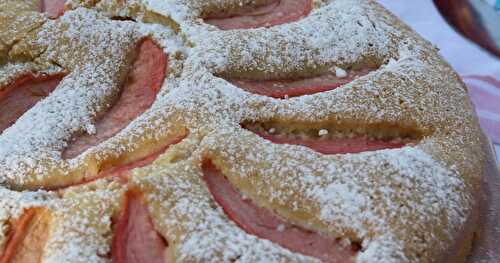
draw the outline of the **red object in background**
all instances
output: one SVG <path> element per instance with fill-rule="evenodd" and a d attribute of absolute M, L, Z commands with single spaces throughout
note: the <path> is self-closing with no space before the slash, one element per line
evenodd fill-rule
<path fill-rule="evenodd" d="M 489 6 L 485 3 L 471 3 L 471 1 L 465 0 L 434 0 L 435 5 L 446 20 L 449 23 L 460 33 L 498 57 L 500 57 L 500 39 L 498 39 L 498 35 L 500 35 L 500 14 L 495 15 L 495 11 L 493 6 Z M 493 37 L 491 32 L 488 31 L 487 27 L 491 27 L 495 28 L 497 38 Z"/>

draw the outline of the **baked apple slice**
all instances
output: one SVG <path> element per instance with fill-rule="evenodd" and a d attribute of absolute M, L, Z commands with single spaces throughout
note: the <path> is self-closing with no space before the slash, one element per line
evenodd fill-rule
<path fill-rule="evenodd" d="M 56 18 L 64 14 L 64 5 L 66 1 L 67 0 L 40 0 L 40 9 L 39 11 L 46 14 L 51 18 Z"/>
<path fill-rule="evenodd" d="M 15 123 L 17 119 L 30 109 L 38 102 L 48 96 L 56 88 L 63 77 L 63 75 L 37 75 L 29 73 L 15 79 L 14 81 L 2 89 L 0 89 L 0 133 Z"/>
<path fill-rule="evenodd" d="M 238 29 L 244 29 L 264 27 L 269 27 L 292 22 L 308 15 L 312 9 L 312 0 L 274 0 L 268 1 L 261 5 L 249 5 L 230 13 L 215 13 L 205 18 L 205 22 L 215 26 L 223 30 Z"/>
<path fill-rule="evenodd" d="M 149 212 L 142 193 L 136 190 L 131 190 L 126 193 L 124 209 L 116 224 L 112 244 L 112 263 L 139 263 L 143 262 L 154 263 L 165 263 L 168 244 L 164 238 L 156 231 L 149 215 Z"/>
<path fill-rule="evenodd" d="M 275 214 L 267 209 L 258 206 L 253 201 L 243 197 L 243 196 L 215 166 L 209 161 L 205 161 L 203 167 L 204 179 L 214 199 L 223 209 L 227 216 L 246 232 L 260 238 L 269 240 L 294 252 L 317 258 L 325 262 L 337 263 L 344 262 L 350 262 L 359 250 L 361 249 L 359 244 L 355 243 L 348 245 L 342 244 L 339 238 L 333 238 L 319 232 L 307 229 L 291 223 Z"/>
<path fill-rule="evenodd" d="M 367 68 L 352 70 L 345 70 L 337 67 L 332 71 L 318 76 L 305 78 L 289 79 L 263 80 L 227 79 L 226 80 L 238 87 L 244 90 L 252 93 L 275 98 L 284 99 L 318 93 L 333 90 L 349 83 L 359 77 L 361 77 L 373 71 L 373 68 Z"/>
<path fill-rule="evenodd" d="M 398 132 L 399 127 L 369 127 L 363 132 L 355 132 L 356 128 L 350 129 L 342 129 L 338 127 L 318 129 L 314 128 L 293 128 L 282 127 L 278 124 L 274 125 L 269 125 L 261 123 L 243 123 L 242 127 L 252 132 L 265 139 L 277 144 L 301 145 L 311 149 L 319 153 L 328 155 L 337 154 L 357 153 L 387 149 L 400 148 L 413 143 L 418 138 L 418 132 L 412 131 L 404 131 Z"/>
<path fill-rule="evenodd" d="M 3 254 L 0 258 L 0 263 L 22 263 L 41 262 L 44 247 L 48 237 L 49 226 L 51 219 L 51 214 L 46 209 L 40 208 L 30 208 L 25 210 L 22 216 L 11 223 L 11 227 L 7 237 L 7 241 L 5 245 Z"/>
<path fill-rule="evenodd" d="M 167 68 L 168 59 L 166 54 L 151 39 L 146 39 L 139 44 L 137 56 L 129 72 L 127 81 L 122 89 L 121 94 L 112 107 L 99 119 L 95 125 L 96 131 L 94 134 L 86 134 L 77 136 L 71 140 L 62 155 L 64 159 L 73 159 L 86 150 L 114 136 L 127 126 L 131 122 L 151 107 L 164 81 Z"/>

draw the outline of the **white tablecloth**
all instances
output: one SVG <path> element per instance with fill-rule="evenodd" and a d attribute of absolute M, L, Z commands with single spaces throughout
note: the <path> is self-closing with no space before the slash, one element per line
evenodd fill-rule
<path fill-rule="evenodd" d="M 499 80 L 500 78 L 500 60 L 487 53 L 473 43 L 467 40 L 453 30 L 440 15 L 431 0 L 418 0 L 414 1 L 400 0 L 379 0 L 379 2 L 398 16 L 413 28 L 425 38 L 440 48 L 440 54 L 463 76 L 487 76 Z M 464 78 L 471 90 L 471 95 L 476 105 L 479 114 L 482 119 L 483 128 L 490 131 L 490 135 L 494 138 L 493 133 L 500 131 L 500 100 L 493 100 L 488 106 L 483 103 L 476 103 L 481 96 L 481 92 L 487 91 L 491 94 L 500 94 L 500 87 L 488 86 L 486 81 L 482 87 L 479 80 Z M 500 154 L 500 145 L 496 144 L 496 151 Z M 500 162 L 500 156 L 497 157 Z M 490 127 L 486 127 L 487 123 Z M 482 88 L 479 90 L 475 88 Z"/>

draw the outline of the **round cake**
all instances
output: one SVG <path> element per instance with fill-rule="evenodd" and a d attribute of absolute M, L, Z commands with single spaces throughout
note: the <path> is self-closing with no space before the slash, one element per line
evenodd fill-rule
<path fill-rule="evenodd" d="M 488 176 L 498 175 L 489 141 L 481 130 L 465 85 L 434 47 L 374 1 L 361 0 L 0 0 L 0 262 L 413 262 L 465 262 L 484 231 L 480 220 L 489 198 L 483 196 Z"/>

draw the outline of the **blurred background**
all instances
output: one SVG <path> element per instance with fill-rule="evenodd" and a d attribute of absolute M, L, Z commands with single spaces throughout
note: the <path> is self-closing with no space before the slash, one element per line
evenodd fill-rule
<path fill-rule="evenodd" d="M 494 0 L 445 0 L 441 1 L 423 0 L 412 1 L 392 0 L 377 0 L 383 5 L 403 20 L 425 38 L 437 46 L 440 50 L 440 54 L 461 74 L 464 81 L 469 86 L 469 93 L 478 113 L 483 128 L 494 142 L 497 153 L 497 158 L 500 162 L 500 58 L 494 55 L 498 53 L 494 43 L 495 38 L 500 41 L 500 1 Z M 474 39 L 477 43 L 471 41 L 464 36 Z M 455 28 L 449 25 L 447 21 L 453 24 Z M 441 9 L 441 14 L 438 9 L 438 5 Z M 485 34 L 489 34 L 488 40 Z"/>

